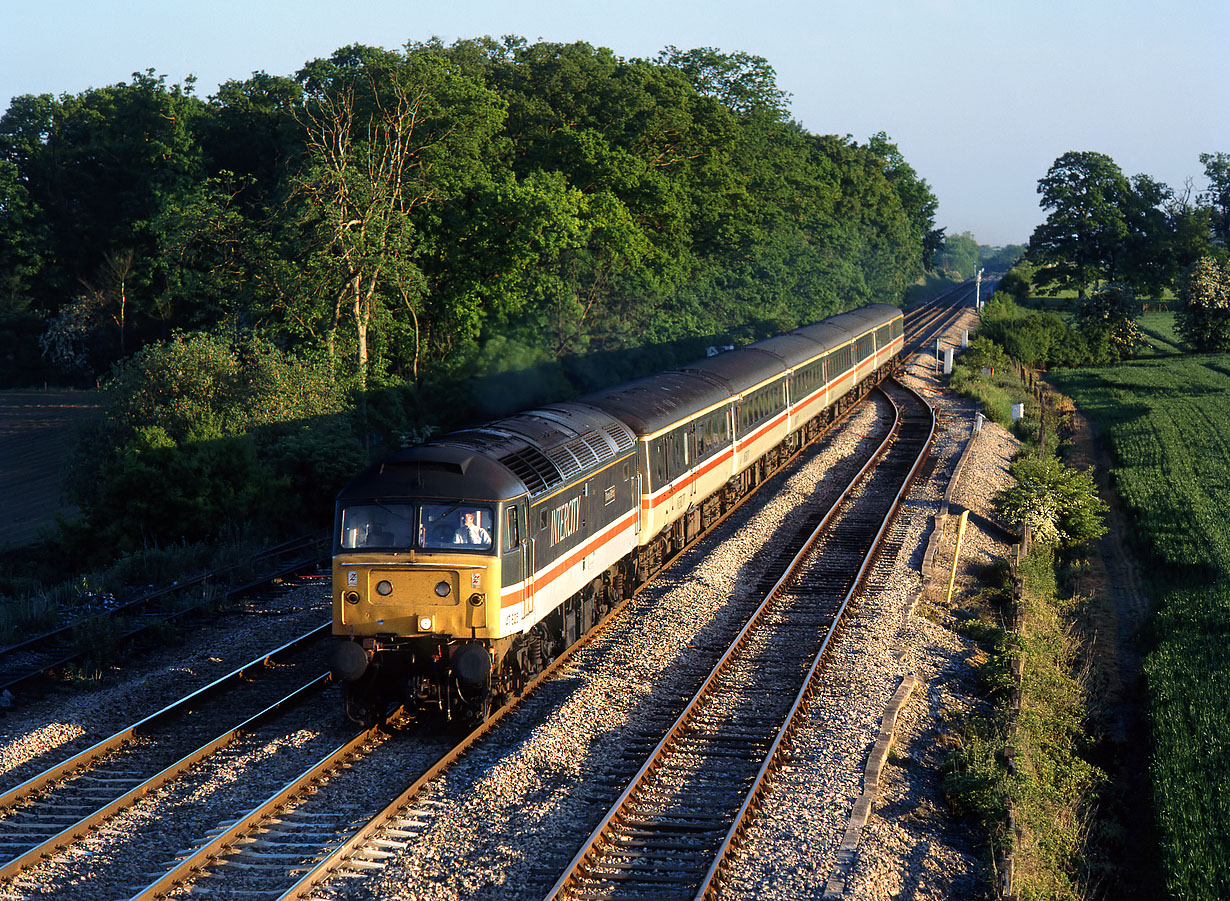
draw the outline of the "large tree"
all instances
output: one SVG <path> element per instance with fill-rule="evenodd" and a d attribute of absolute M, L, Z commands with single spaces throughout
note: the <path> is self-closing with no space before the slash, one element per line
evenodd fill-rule
<path fill-rule="evenodd" d="M 299 75 L 307 97 L 301 113 L 308 161 L 293 183 L 302 221 L 310 234 L 308 265 L 324 283 L 330 299 L 325 336 L 328 353 L 333 356 L 343 312 L 348 312 L 355 342 L 354 369 L 361 387 L 366 384 L 369 360 L 369 330 L 388 299 L 401 298 L 412 316 L 422 293 L 423 279 L 415 260 L 420 248 L 414 217 L 420 208 L 450 198 L 456 170 L 475 160 L 502 117 L 502 106 L 492 94 L 437 53 L 419 50 L 403 54 L 354 45 L 308 65 Z"/>
<path fill-rule="evenodd" d="M 1037 265 L 1036 282 L 1040 287 L 1053 286 L 1076 290 L 1081 299 L 1096 281 L 1115 279 L 1120 269 L 1125 239 L 1129 232 L 1125 214 L 1132 186 L 1110 156 L 1095 152 L 1068 152 L 1056 160 L 1038 185 L 1041 207 L 1049 212 L 1046 221 L 1037 227 L 1029 242 L 1029 256 Z"/>
<path fill-rule="evenodd" d="M 1201 153 L 1199 159 L 1205 168 L 1205 174 L 1209 181 L 1208 190 L 1201 195 L 1201 199 L 1211 212 L 1211 226 L 1213 235 L 1223 249 L 1230 250 L 1230 153 Z"/>

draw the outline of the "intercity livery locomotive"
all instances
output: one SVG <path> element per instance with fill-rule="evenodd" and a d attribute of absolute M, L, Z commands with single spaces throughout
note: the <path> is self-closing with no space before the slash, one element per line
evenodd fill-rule
<path fill-rule="evenodd" d="M 345 682 L 347 715 L 366 722 L 381 716 L 391 699 L 438 706 L 450 716 L 479 721 L 516 693 L 557 656 L 898 365 L 903 343 L 903 313 L 891 305 L 873 305 L 646 378 L 448 434 L 401 451 L 364 470 L 339 493 L 336 506 L 333 588 L 334 674 Z"/>

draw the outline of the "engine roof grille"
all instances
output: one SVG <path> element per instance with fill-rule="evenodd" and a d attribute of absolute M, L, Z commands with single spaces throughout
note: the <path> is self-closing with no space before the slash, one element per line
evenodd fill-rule
<path fill-rule="evenodd" d="M 500 457 L 499 461 L 523 481 L 532 496 L 564 482 L 564 477 L 555 463 L 535 448 L 526 446 Z"/>

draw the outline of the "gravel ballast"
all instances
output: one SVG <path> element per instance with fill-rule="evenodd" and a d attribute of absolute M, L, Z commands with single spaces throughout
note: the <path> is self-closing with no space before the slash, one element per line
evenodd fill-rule
<path fill-rule="evenodd" d="M 938 550 L 939 601 L 920 575 L 935 516 L 972 429 L 974 407 L 939 391 L 932 354 L 909 364 L 904 381 L 922 390 L 939 414 L 934 465 L 916 483 L 896 525 L 903 540 L 885 589 L 865 594 L 853 607 L 828 664 L 825 687 L 796 738 L 791 763 L 772 786 L 764 813 L 754 820 L 721 897 L 736 899 L 820 898 L 828 887 L 852 899 L 972 897 L 989 884 L 985 851 L 975 831 L 949 818 L 939 783 L 948 722 L 980 704 L 967 661 L 974 647 L 946 626 L 942 601 L 952 557 L 952 528 Z M 882 410 L 865 403 L 827 449 L 725 523 L 703 549 L 690 551 L 625 609 L 603 634 L 577 653 L 553 682 L 515 712 L 516 723 L 452 770 L 424 799 L 414 827 L 416 837 L 378 873 L 336 881 L 318 895 L 339 898 L 538 898 L 576 849 L 567 845 L 614 789 L 601 783 L 629 730 L 636 730 L 664 700 L 687 691 L 712 636 L 733 628 L 734 612 L 758 579 L 768 543 L 800 503 L 820 492 L 824 478 L 838 479 L 853 443 L 866 440 Z M 0 722 L 0 778 L 9 786 L 81 747 L 221 674 L 275 641 L 328 615 L 327 585 L 305 588 L 304 611 L 296 614 L 218 626 L 107 677 L 105 687 L 66 700 L 55 698 L 19 706 Z M 1007 469 L 1016 441 L 989 422 L 973 444 L 951 496 L 954 507 L 972 511 L 958 570 L 957 593 L 980 567 L 1008 553 L 1005 536 L 993 526 L 987 499 L 1010 480 Z M 837 854 L 864 786 L 864 772 L 894 694 L 911 675 L 919 681 L 896 715 L 894 742 L 878 778 L 879 797 L 859 830 L 853 856 Z M 972 312 L 952 332 L 973 328 Z"/>

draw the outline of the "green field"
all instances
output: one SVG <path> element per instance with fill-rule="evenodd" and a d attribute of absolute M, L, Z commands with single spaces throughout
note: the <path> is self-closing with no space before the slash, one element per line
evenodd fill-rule
<path fill-rule="evenodd" d="M 1152 312 L 1143 314 L 1138 318 L 1138 323 L 1150 342 L 1150 353 L 1158 355 L 1179 353 L 1183 352 L 1182 341 L 1175 329 L 1175 314 L 1171 312 Z"/>
<path fill-rule="evenodd" d="M 1230 898 L 1230 532 L 1230 355 L 1149 358 L 1111 367 L 1051 373 L 1051 380 L 1094 420 L 1113 447 L 1116 464 L 1112 474 L 1119 494 L 1136 519 L 1138 551 L 1149 564 L 1158 610 L 1148 637 L 1145 670 L 1153 735 L 1152 771 L 1168 894 L 1178 899 Z M 1152 337 L 1168 342 L 1165 330 L 1147 325 Z"/>

